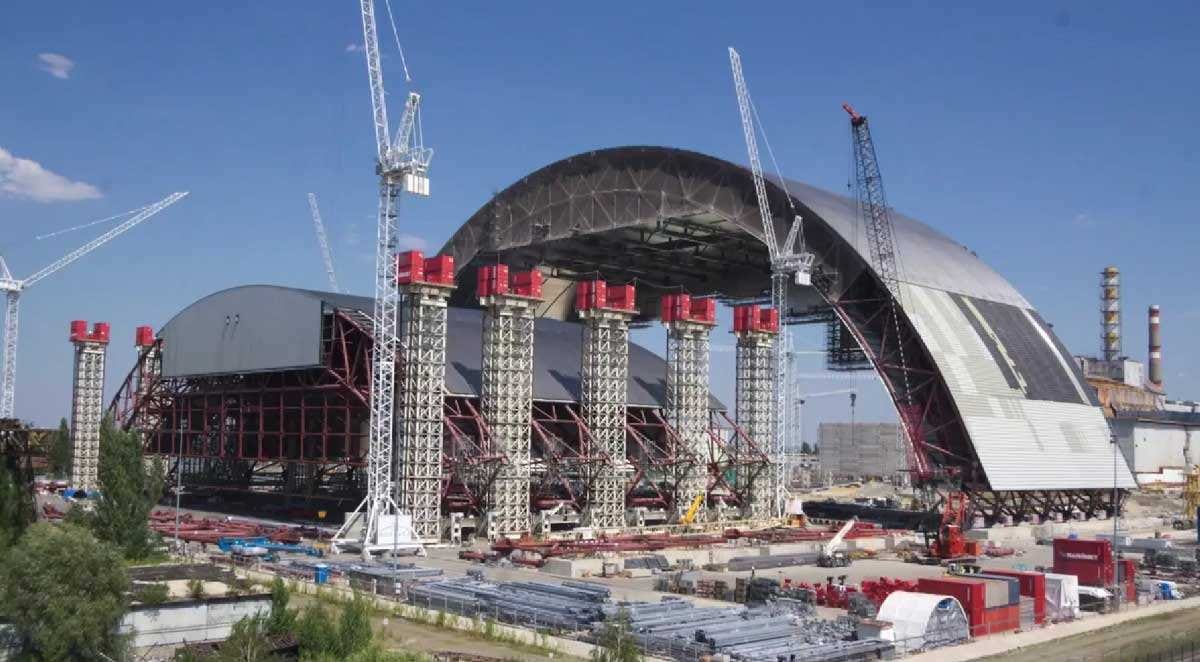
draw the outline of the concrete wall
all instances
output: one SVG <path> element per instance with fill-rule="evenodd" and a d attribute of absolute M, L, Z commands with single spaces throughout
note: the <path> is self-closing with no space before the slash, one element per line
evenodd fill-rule
<path fill-rule="evenodd" d="M 1121 419 L 1111 421 L 1120 448 L 1131 469 L 1137 474 L 1158 474 L 1165 469 L 1183 469 L 1187 463 L 1195 464 L 1200 463 L 1200 431 L 1192 431 L 1190 448 L 1185 461 L 1184 449 L 1188 444 L 1188 430 L 1181 426 L 1149 421 Z"/>
<path fill-rule="evenodd" d="M 270 595 L 265 595 L 250 596 L 170 603 L 152 606 L 134 606 L 123 619 L 119 629 L 122 634 L 133 634 L 133 646 L 140 648 L 158 645 L 171 645 L 224 639 L 228 637 L 234 624 L 241 619 L 259 613 L 267 614 L 270 609 Z"/>
<path fill-rule="evenodd" d="M 818 427 L 819 448 L 818 461 L 820 470 L 832 472 L 834 477 L 876 477 L 888 479 L 895 477 L 907 467 L 906 453 L 898 436 L 898 425 L 893 423 L 857 423 L 852 426 L 847 423 L 821 423 Z"/>

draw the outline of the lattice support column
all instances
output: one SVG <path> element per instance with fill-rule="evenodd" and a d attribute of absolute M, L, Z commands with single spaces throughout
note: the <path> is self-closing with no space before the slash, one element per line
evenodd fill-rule
<path fill-rule="evenodd" d="M 597 467 L 590 481 L 586 521 L 590 526 L 607 529 L 624 527 L 626 484 L 633 470 L 627 461 L 625 428 L 628 378 L 629 323 L 636 313 L 635 292 L 633 285 L 609 286 L 604 280 L 582 282 L 577 286 L 576 307 L 582 322 L 581 409 L 593 444 L 597 445 L 589 455 L 602 454 L 608 459 Z"/>
<path fill-rule="evenodd" d="M 135 415 L 131 427 L 136 430 L 156 430 L 160 421 L 157 413 L 142 405 L 150 397 L 161 376 L 161 346 L 155 339 L 152 327 L 146 326 L 138 326 L 135 335 L 135 348 L 139 354 L 139 359 L 134 377 L 134 403 Z"/>
<path fill-rule="evenodd" d="M 447 300 L 454 286 L 435 282 L 415 282 L 400 286 L 402 298 L 399 332 L 400 346 L 398 392 L 399 437 L 396 502 L 402 511 L 411 515 L 414 537 L 423 542 L 437 542 L 441 533 L 441 491 L 447 323 Z"/>
<path fill-rule="evenodd" d="M 537 270 L 515 274 L 510 284 L 506 265 L 492 265 L 480 269 L 477 289 L 483 308 L 481 412 L 489 428 L 495 450 L 505 457 L 491 488 L 487 501 L 491 517 L 488 535 L 492 539 L 526 534 L 531 530 L 530 500 L 531 461 L 530 448 L 533 385 L 533 366 L 536 307 L 541 300 L 541 274 Z"/>
<path fill-rule="evenodd" d="M 702 499 L 693 521 L 703 521 L 706 517 L 705 497 L 708 487 L 707 465 L 711 455 L 709 433 L 709 337 L 715 322 L 715 299 L 691 300 L 688 294 L 665 295 L 662 300 L 662 319 L 667 328 L 667 419 L 674 426 L 683 447 L 678 454 L 690 456 L 691 461 L 677 465 L 673 513 L 675 521 L 683 519 L 697 497 Z"/>
<path fill-rule="evenodd" d="M 778 313 L 772 309 L 763 310 L 756 306 L 743 306 L 734 309 L 734 332 L 737 337 L 736 376 L 736 410 L 738 423 L 748 438 L 763 447 L 774 450 L 773 441 L 775 437 L 774 397 L 777 382 L 774 355 L 779 326 Z M 742 448 L 746 442 L 740 439 L 737 448 L 739 472 L 748 475 L 739 475 L 737 479 L 750 481 L 743 516 L 763 519 L 773 515 L 777 489 L 775 467 L 786 459 L 772 452 L 768 453 L 771 466 L 767 472 L 751 476 L 740 461 L 749 449 Z"/>
<path fill-rule="evenodd" d="M 90 492 L 99 489 L 100 428 L 104 410 L 103 399 L 105 359 L 110 336 L 109 324 L 101 322 L 94 324 L 92 332 L 88 334 L 86 321 L 72 321 L 70 329 L 70 339 L 75 348 L 71 427 L 72 457 L 71 483 L 74 488 Z"/>

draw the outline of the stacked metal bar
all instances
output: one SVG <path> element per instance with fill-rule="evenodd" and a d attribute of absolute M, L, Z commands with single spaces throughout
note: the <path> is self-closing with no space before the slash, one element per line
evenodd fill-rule
<path fill-rule="evenodd" d="M 555 584 L 527 581 L 492 583 L 475 576 L 421 583 L 410 587 L 407 592 L 408 602 L 422 606 L 472 617 L 479 616 L 507 623 L 544 628 L 571 630 L 584 630 L 602 618 L 602 607 L 609 597 L 609 590 L 605 587 L 583 582 L 571 581 Z"/>

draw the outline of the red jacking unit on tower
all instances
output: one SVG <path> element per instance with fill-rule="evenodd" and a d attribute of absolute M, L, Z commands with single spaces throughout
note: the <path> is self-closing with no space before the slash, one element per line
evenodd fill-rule
<path fill-rule="evenodd" d="M 454 260 L 452 256 L 442 255 L 426 258 L 421 251 L 407 251 L 396 255 L 396 281 L 398 285 L 425 284 L 448 286 L 454 286 Z"/>
<path fill-rule="evenodd" d="M 773 308 L 761 308 L 755 305 L 746 305 L 733 308 L 733 333 L 760 332 L 774 334 L 779 333 L 779 312 Z"/>
<path fill-rule="evenodd" d="M 712 298 L 692 299 L 689 294 L 678 293 L 680 294 L 669 294 L 662 297 L 660 315 L 664 323 L 677 322 L 691 322 L 708 325 L 716 325 L 716 300 Z"/>
<path fill-rule="evenodd" d="M 79 343 L 86 342 L 107 344 L 110 339 L 110 325 L 105 322 L 98 322 L 93 325 L 92 332 L 89 334 L 87 330 L 87 322 L 83 320 L 75 320 L 70 323 L 70 341 L 74 343 Z"/>
<path fill-rule="evenodd" d="M 630 312 L 636 312 L 636 295 L 635 286 L 631 284 L 623 285 L 611 285 L 602 280 L 592 280 L 576 283 L 576 309 L 580 311 L 594 309 L 603 309 Z"/>
<path fill-rule="evenodd" d="M 511 273 L 507 265 L 497 264 L 480 267 L 477 273 L 477 297 L 482 298 L 501 295 L 510 295 L 534 299 L 541 299 L 543 290 L 543 275 L 537 268 L 526 271 Z"/>

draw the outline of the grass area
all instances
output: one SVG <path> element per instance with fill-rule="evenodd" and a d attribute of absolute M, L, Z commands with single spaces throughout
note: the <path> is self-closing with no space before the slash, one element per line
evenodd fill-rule
<path fill-rule="evenodd" d="M 1044 662 L 1048 660 L 1073 660 L 1093 662 L 1148 662 L 1178 659 L 1180 650 L 1200 652 L 1200 607 L 1151 615 L 1107 627 L 982 659 L 997 662 Z"/>
<path fill-rule="evenodd" d="M 462 639 L 496 644 L 509 652 L 518 653 L 532 657 L 561 659 L 568 657 L 561 653 L 546 634 L 538 632 L 536 643 L 531 643 L 507 631 L 492 619 L 470 618 L 446 612 L 427 610 L 415 606 L 400 603 L 389 609 L 380 606 L 372 600 L 371 605 L 372 614 L 378 619 L 395 618 L 413 624 L 435 629 Z M 318 588 L 314 594 L 304 594 L 297 590 L 292 591 L 293 600 L 315 600 L 327 605 L 339 608 L 351 599 L 341 593 Z"/>

